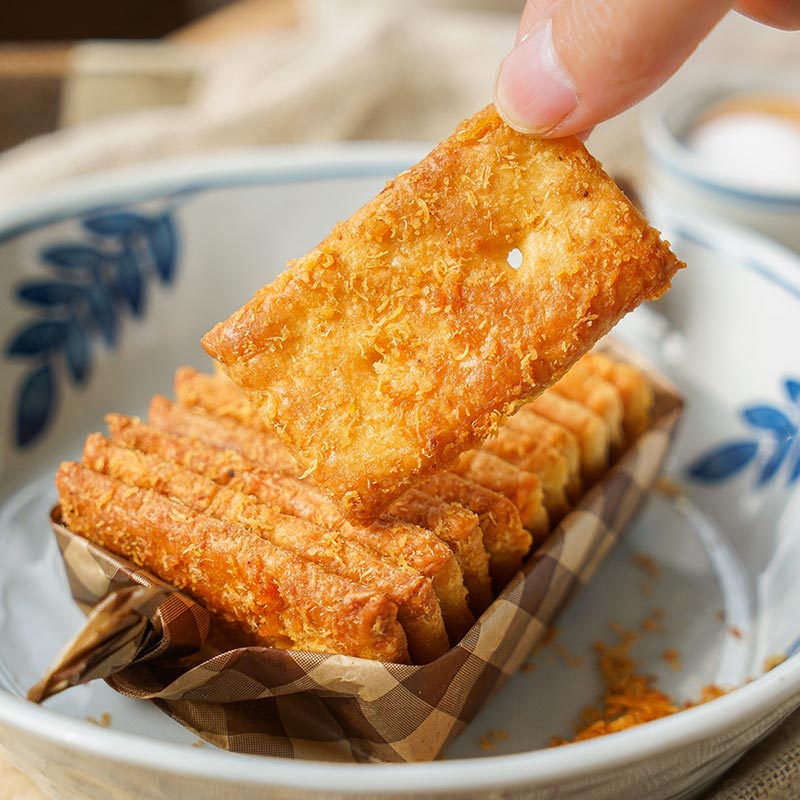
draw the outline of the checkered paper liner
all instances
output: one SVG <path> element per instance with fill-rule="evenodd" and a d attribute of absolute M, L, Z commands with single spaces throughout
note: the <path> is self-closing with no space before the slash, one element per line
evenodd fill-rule
<path fill-rule="evenodd" d="M 137 567 L 70 532 L 60 522 L 57 508 L 52 511 L 51 523 L 63 555 L 73 598 L 84 607 L 94 606 L 84 628 L 30 693 L 30 698 L 38 701 L 71 686 L 101 677 L 124 696 L 150 700 L 204 740 L 231 751 L 270 756 L 348 762 L 410 762 L 434 760 L 468 724 L 488 697 L 518 668 L 572 594 L 585 584 L 633 517 L 658 477 L 683 406 L 675 388 L 651 372 L 656 392 L 655 421 L 559 525 L 460 642 L 431 664 L 414 666 L 317 653 L 249 646 L 221 652 L 208 648 L 209 616 L 202 606 Z"/>

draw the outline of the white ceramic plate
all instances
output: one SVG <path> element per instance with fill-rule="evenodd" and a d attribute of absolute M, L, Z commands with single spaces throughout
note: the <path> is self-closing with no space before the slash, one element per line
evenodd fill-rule
<path fill-rule="evenodd" d="M 21 699 L 68 636 L 81 625 L 81 615 L 71 603 L 46 519 L 54 468 L 61 458 L 76 456 L 85 433 L 102 427 L 102 415 L 111 410 L 143 414 L 150 394 L 168 391 L 174 367 L 186 362 L 206 366 L 198 337 L 280 271 L 285 259 L 304 252 L 420 154 L 417 149 L 354 146 L 330 152 L 270 151 L 214 158 L 95 178 L 56 198 L 44 199 L 0 221 L 0 403 L 6 420 L 0 513 L 0 748 L 56 798 L 196 798 L 411 796 L 570 798 L 680 798 L 696 793 L 800 703 L 800 660 L 794 657 L 761 678 L 765 658 L 795 651 L 799 594 L 800 520 L 796 487 L 800 449 L 800 371 L 791 345 L 800 337 L 800 263 L 795 256 L 740 231 L 662 215 L 657 220 L 688 264 L 665 299 L 632 314 L 617 333 L 659 364 L 687 394 L 688 408 L 668 472 L 686 490 L 683 500 L 654 496 L 626 538 L 561 618 L 559 643 L 505 685 L 440 762 L 420 765 L 349 766 L 238 756 L 196 743 L 193 736 L 148 704 L 123 699 L 102 684 L 73 689 L 39 708 Z M 544 747 L 552 735 L 568 735 L 581 707 L 597 698 L 600 686 L 590 647 L 594 639 L 613 641 L 609 621 L 635 628 L 655 607 L 664 611 L 664 633 L 642 635 L 632 654 L 678 699 L 696 697 L 703 684 L 748 685 L 711 703 L 614 736 L 554 749 Z M 632 562 L 636 553 L 647 553 L 659 563 L 661 576 L 655 581 Z M 681 669 L 676 671 L 662 657 L 668 647 L 681 651 Z M 482 749 L 481 737 L 501 729 L 507 736 Z M 566 651 L 583 662 L 569 667 L 558 654 Z M 86 721 L 111 716 L 106 729 Z"/>

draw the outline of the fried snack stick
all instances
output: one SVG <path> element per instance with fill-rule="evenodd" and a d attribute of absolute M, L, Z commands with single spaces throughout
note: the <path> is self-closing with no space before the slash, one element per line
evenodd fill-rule
<path fill-rule="evenodd" d="M 335 575 L 276 546 L 241 525 L 222 522 L 192 510 L 153 491 L 134 488 L 75 463 L 65 462 L 59 468 L 56 480 L 63 519 L 71 531 L 131 560 L 179 589 L 187 591 L 249 642 L 408 663 L 405 634 L 396 619 L 397 607 L 385 595 Z"/>
<path fill-rule="evenodd" d="M 567 493 L 569 473 L 567 461 L 564 454 L 542 440 L 539 436 L 523 429 L 513 428 L 506 424 L 498 431 L 496 436 L 486 440 L 480 449 L 491 453 L 537 475 L 541 482 L 544 502 L 551 523 L 555 524 L 569 511 L 570 505 Z"/>
<path fill-rule="evenodd" d="M 654 396 L 653 389 L 643 372 L 629 364 L 615 360 L 601 352 L 592 351 L 581 360 L 583 367 L 613 384 L 619 392 L 623 403 L 623 426 L 626 442 L 630 443 L 650 427 Z"/>
<path fill-rule="evenodd" d="M 113 443 L 99 434 L 91 434 L 84 443 L 83 464 L 93 470 L 142 489 L 150 489 L 179 501 L 194 510 L 227 522 L 241 523 L 273 543 L 336 574 L 383 593 L 398 606 L 397 616 L 406 634 L 410 656 L 415 663 L 428 663 L 447 651 L 449 644 L 439 604 L 430 582 L 411 570 L 403 571 L 340 534 L 275 510 L 259 502 L 253 496 L 228 488 L 155 455 L 132 450 Z"/>
<path fill-rule="evenodd" d="M 537 543 L 543 540 L 549 531 L 549 517 L 545 506 L 541 482 L 537 475 L 483 449 L 477 449 L 464 452 L 452 469 L 452 471 L 505 496 L 514 503 L 520 515 L 521 522 Z"/>
<path fill-rule="evenodd" d="M 113 439 L 131 448 L 158 455 L 230 487 L 253 495 L 261 502 L 324 527 L 338 529 L 351 540 L 398 565 L 408 565 L 430 580 L 438 597 L 449 637 L 452 643 L 459 641 L 475 621 L 467 605 L 467 593 L 460 568 L 450 548 L 429 531 L 395 520 L 381 520 L 368 529 L 346 523 L 331 500 L 317 488 L 289 476 L 272 474 L 233 450 L 219 449 L 197 439 L 179 437 L 133 418 L 112 414 L 105 418 Z"/>
<path fill-rule="evenodd" d="M 300 477 L 301 469 L 289 452 L 274 434 L 245 427 L 231 420 L 177 404 L 160 395 L 154 395 L 149 406 L 148 419 L 150 424 L 179 436 L 184 436 L 207 442 L 215 447 L 234 450 L 241 453 L 247 458 L 272 472 Z"/>
<path fill-rule="evenodd" d="M 217 415 L 254 429 L 273 434 L 274 432 L 257 412 L 241 389 L 221 372 L 213 374 L 203 373 L 189 366 L 182 366 L 175 373 L 173 384 L 176 399 L 181 405 L 194 409 L 199 409 L 213 415 Z"/>
<path fill-rule="evenodd" d="M 555 423 L 523 406 L 505 422 L 505 427 L 512 431 L 524 434 L 527 441 L 531 442 L 533 447 L 552 448 L 565 458 L 567 469 L 567 495 L 572 502 L 576 502 L 583 494 L 583 486 L 580 444 L 573 433 L 562 425 Z"/>
<path fill-rule="evenodd" d="M 614 385 L 602 377 L 593 373 L 581 358 L 552 388 L 551 391 L 583 405 L 603 419 L 609 432 L 609 442 L 612 453 L 617 453 L 621 450 L 624 440 L 623 424 L 624 410 L 621 395 Z"/>
<path fill-rule="evenodd" d="M 560 426 L 574 434 L 580 447 L 581 459 L 581 472 L 585 483 L 590 485 L 601 477 L 608 466 L 610 458 L 610 437 L 608 429 L 602 418 L 589 409 L 548 389 L 524 407 Z"/>
<path fill-rule="evenodd" d="M 468 594 L 470 610 L 479 617 L 493 600 L 489 568 L 489 556 L 484 545 L 484 538 L 477 515 L 457 503 L 451 503 L 417 489 L 410 489 L 394 502 L 389 509 L 390 515 L 431 531 L 451 548 L 461 569 Z"/>
<path fill-rule="evenodd" d="M 484 440 L 520 404 L 554 382 L 628 311 L 665 291 L 680 263 L 576 138 L 549 140 L 523 135 L 505 125 L 490 105 L 465 122 L 419 164 L 400 175 L 350 219 L 337 225 L 329 237 L 203 338 L 204 347 L 259 408 L 265 420 L 276 428 L 302 466 L 341 504 L 345 517 L 364 523 L 372 522 L 405 488 L 454 464 L 459 454 Z M 524 256 L 518 270 L 510 266 L 506 257 L 515 248 Z"/>
<path fill-rule="evenodd" d="M 151 402 L 148 418 L 152 424 L 179 435 L 201 439 L 217 447 L 234 449 L 260 466 L 299 478 L 299 468 L 281 442 L 267 434 L 247 428 L 231 420 L 188 409 L 160 396 L 154 396 Z M 422 511 L 422 504 L 402 505 L 402 512 L 392 511 L 391 516 L 432 532 L 450 547 L 461 571 L 473 613 L 480 614 L 491 602 L 491 586 L 488 573 L 488 558 L 483 547 L 477 520 L 462 509 L 451 508 L 447 514 L 441 507 L 436 515 Z M 300 497 L 313 498 L 313 509 L 305 509 L 306 518 L 323 525 L 340 528 L 344 520 L 339 509 L 325 495 L 317 496 L 311 488 L 304 490 L 294 487 Z M 324 519 L 311 515 L 321 512 L 327 515 Z M 422 518 L 432 520 L 430 524 L 418 522 Z M 300 513 L 296 509 L 288 513 Z M 427 505 L 434 505 L 429 499 Z"/>
<path fill-rule="evenodd" d="M 532 543 L 531 534 L 523 528 L 517 509 L 512 502 L 502 495 L 452 472 L 432 476 L 419 486 L 422 491 L 449 502 L 460 504 L 477 515 L 483 538 L 483 544 L 489 556 L 489 570 L 494 591 L 499 592 L 522 567 L 523 560 L 529 551 Z"/>

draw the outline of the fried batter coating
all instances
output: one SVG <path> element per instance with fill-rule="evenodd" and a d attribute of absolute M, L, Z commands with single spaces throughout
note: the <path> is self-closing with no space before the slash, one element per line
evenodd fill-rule
<path fill-rule="evenodd" d="M 650 427 L 652 419 L 652 409 L 654 401 L 653 389 L 645 374 L 634 366 L 614 359 L 602 352 L 593 351 L 585 356 L 581 362 L 585 368 L 613 384 L 619 392 L 622 399 L 624 420 L 623 425 L 626 443 L 630 443 Z"/>
<path fill-rule="evenodd" d="M 529 552 L 532 542 L 530 533 L 523 528 L 518 511 L 512 502 L 502 495 L 452 472 L 432 476 L 419 486 L 421 490 L 434 496 L 453 503 L 459 503 L 477 516 L 482 533 L 484 546 L 489 556 L 489 570 L 494 591 L 499 593 L 513 576 L 522 568 L 523 559 Z"/>
<path fill-rule="evenodd" d="M 182 366 L 176 372 L 173 383 L 176 399 L 181 405 L 230 419 L 243 425 L 267 432 L 272 432 L 261 416 L 256 412 L 246 396 L 239 387 L 222 374 L 216 373 L 212 375 L 203 373 L 188 366 Z"/>
<path fill-rule="evenodd" d="M 522 407 L 506 421 L 505 426 L 519 435 L 524 435 L 524 441 L 530 449 L 543 448 L 552 448 L 562 455 L 566 461 L 567 471 L 566 491 L 571 502 L 576 503 L 583 493 L 583 485 L 580 444 L 574 434 L 564 426 L 556 423 L 534 412 L 528 407 Z"/>
<path fill-rule="evenodd" d="M 470 610 L 477 616 L 483 613 L 493 600 L 489 568 L 489 560 L 478 516 L 459 504 L 447 502 L 439 498 L 416 489 L 410 489 L 399 498 L 389 508 L 390 515 L 431 531 L 451 548 L 461 569 L 468 594 Z"/>
<path fill-rule="evenodd" d="M 346 518 L 369 524 L 409 486 L 453 464 L 461 452 L 479 444 L 518 406 L 554 382 L 628 311 L 665 291 L 680 263 L 576 138 L 548 140 L 522 135 L 504 124 L 491 106 L 467 120 L 415 167 L 401 174 L 361 210 L 335 227 L 329 237 L 203 338 L 203 346 L 247 393 L 269 425 L 277 430 L 299 462 L 340 505 Z M 524 256 L 518 270 L 510 266 L 506 256 L 515 248 Z"/>
<path fill-rule="evenodd" d="M 106 419 L 112 438 L 132 448 L 159 455 L 229 487 L 255 496 L 260 502 L 324 527 L 338 529 L 351 540 L 400 566 L 412 568 L 431 581 L 439 601 L 451 644 L 459 641 L 475 621 L 467 605 L 467 593 L 460 568 L 450 548 L 429 531 L 399 520 L 383 519 L 368 528 L 352 525 L 345 521 L 332 501 L 317 488 L 291 477 L 271 473 L 234 451 L 215 448 L 200 440 L 182 438 L 123 415 L 111 414 Z"/>
<path fill-rule="evenodd" d="M 225 523 L 197 512 L 154 491 L 132 487 L 75 463 L 65 461 L 58 470 L 56 482 L 64 522 L 73 532 L 133 561 L 177 588 L 188 592 L 248 641 L 268 646 L 288 647 L 409 663 L 405 634 L 396 619 L 397 607 L 385 595 L 333 574 L 260 537 L 239 524 Z"/>
<path fill-rule="evenodd" d="M 440 656 L 450 648 L 439 604 L 430 582 L 414 570 L 403 570 L 377 556 L 370 550 L 350 541 L 340 533 L 277 511 L 248 494 L 231 489 L 153 454 L 145 454 L 113 443 L 98 433 L 88 437 L 84 445 L 83 464 L 93 470 L 142 489 L 151 489 L 181 502 L 194 510 L 227 522 L 241 523 L 273 543 L 325 568 L 331 572 L 383 593 L 398 605 L 398 618 L 406 633 L 410 655 L 414 663 L 426 663 Z"/>
<path fill-rule="evenodd" d="M 571 508 L 567 493 L 570 472 L 567 460 L 563 452 L 546 442 L 538 434 L 516 426 L 512 427 L 508 423 L 498 430 L 497 435 L 486 440 L 480 448 L 535 474 L 541 481 L 544 501 L 551 524 L 557 523 Z"/>
<path fill-rule="evenodd" d="M 525 407 L 572 432 L 578 441 L 581 457 L 581 473 L 585 483 L 589 486 L 599 479 L 608 467 L 610 459 L 610 437 L 608 429 L 602 418 L 588 408 L 553 391 L 549 390 L 544 392 Z"/>
<path fill-rule="evenodd" d="M 279 439 L 272 433 L 245 427 L 231 420 L 177 404 L 162 396 L 156 394 L 151 401 L 148 413 L 148 420 L 153 426 L 187 438 L 204 441 L 218 448 L 235 450 L 261 466 L 275 473 L 300 476 L 301 468 Z"/>
<path fill-rule="evenodd" d="M 623 424 L 624 410 L 621 394 L 613 384 L 595 373 L 581 359 L 552 387 L 552 391 L 585 406 L 605 421 L 609 434 L 609 441 L 612 454 L 620 453 L 624 440 Z"/>
<path fill-rule="evenodd" d="M 464 452 L 452 469 L 452 471 L 505 496 L 514 504 L 519 513 L 522 524 L 529 532 L 536 543 L 542 541 L 549 531 L 549 518 L 545 507 L 541 481 L 537 475 L 483 449 L 477 449 Z"/>

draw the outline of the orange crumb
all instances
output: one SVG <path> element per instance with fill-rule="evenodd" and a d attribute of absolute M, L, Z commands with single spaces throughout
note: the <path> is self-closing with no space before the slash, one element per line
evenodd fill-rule
<path fill-rule="evenodd" d="M 86 719 L 91 723 L 103 728 L 109 728 L 111 721 L 111 716 L 108 712 L 104 712 L 101 716 L 99 720 L 92 716 L 87 716 Z"/>
<path fill-rule="evenodd" d="M 676 650 L 671 648 L 663 651 L 662 656 L 665 661 L 670 664 L 671 668 L 674 670 L 680 670 L 681 666 L 681 658 L 680 653 Z"/>
<path fill-rule="evenodd" d="M 507 731 L 499 729 L 488 730 L 485 735 L 481 736 L 479 740 L 479 745 L 482 750 L 493 750 L 496 746 L 497 742 L 506 740 L 510 737 Z"/>
<path fill-rule="evenodd" d="M 648 574 L 649 577 L 653 580 L 658 580 L 661 576 L 661 570 L 657 562 L 649 555 L 642 553 L 634 553 L 631 558 L 633 564 Z"/>
<path fill-rule="evenodd" d="M 654 677 L 640 674 L 636 671 L 637 662 L 630 656 L 630 648 L 638 637 L 637 633 L 612 622 L 611 626 L 617 635 L 618 643 L 612 646 L 599 641 L 594 645 L 598 658 L 598 667 L 606 689 L 600 704 L 587 706 L 581 713 L 576 732 L 572 739 L 553 736 L 550 741 L 551 747 L 601 736 L 635 726 L 676 713 L 682 709 L 670 697 L 656 687 Z M 698 700 L 685 703 L 683 709 L 709 701 L 725 693 L 724 689 L 711 685 L 703 688 Z M 672 663 L 679 663 L 680 656 L 676 650 L 666 650 L 663 655 Z"/>
<path fill-rule="evenodd" d="M 650 613 L 642 622 L 640 627 L 644 632 L 658 633 L 662 633 L 666 630 L 662 621 L 665 613 L 660 609 L 653 609 Z"/>
<path fill-rule="evenodd" d="M 786 660 L 786 656 L 783 654 L 777 654 L 769 657 L 765 660 L 763 667 L 763 671 L 767 672 L 773 669 L 777 666 L 782 663 Z"/>
<path fill-rule="evenodd" d="M 583 658 L 572 653 L 562 643 L 556 643 L 555 648 L 556 652 L 568 667 L 574 668 L 582 666 L 584 662 Z"/>
<path fill-rule="evenodd" d="M 742 631 L 735 625 L 728 626 L 728 632 L 733 636 L 738 639 L 742 639 L 743 637 Z"/>

